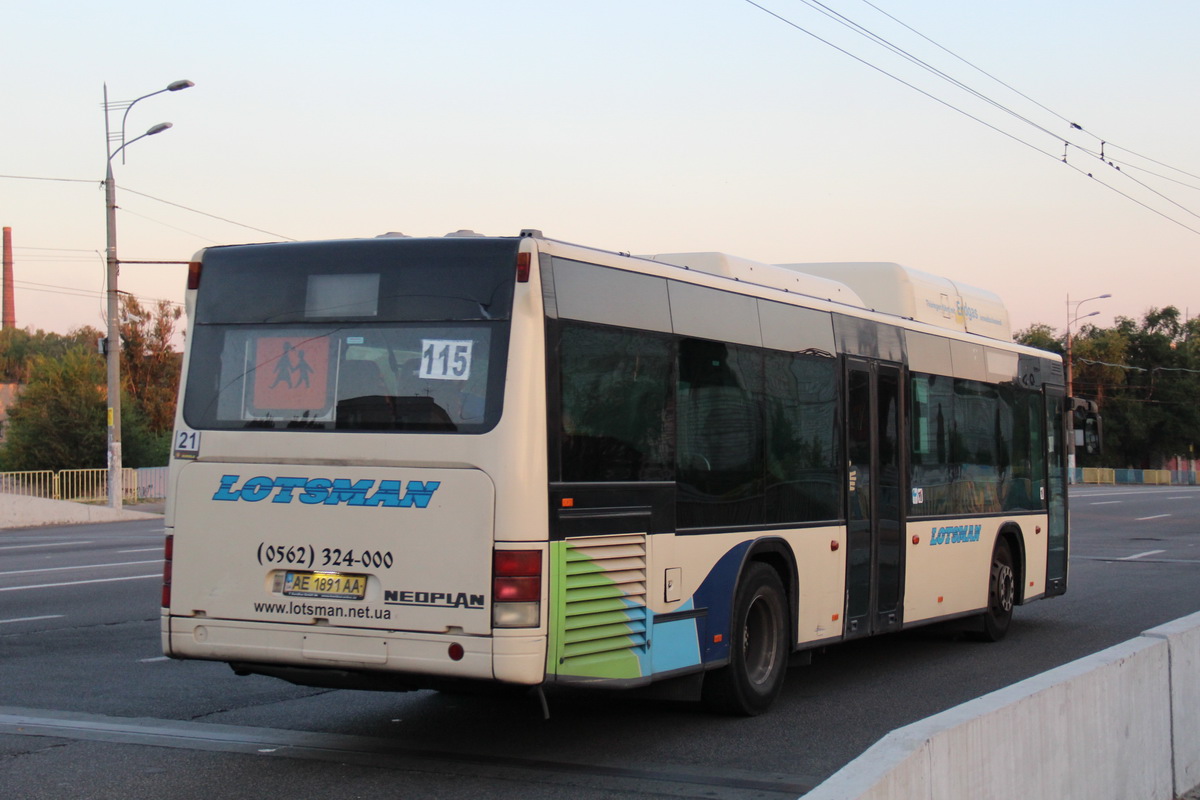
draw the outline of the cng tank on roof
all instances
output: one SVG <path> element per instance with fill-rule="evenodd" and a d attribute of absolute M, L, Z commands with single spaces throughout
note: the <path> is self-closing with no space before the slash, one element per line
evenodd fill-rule
<path fill-rule="evenodd" d="M 1010 319 L 1002 300 L 994 293 L 890 262 L 826 262 L 783 264 L 778 266 L 798 272 L 838 281 L 845 284 L 858 293 L 867 308 L 912 319 L 945 328 L 972 333 L 1007 342 L 1012 340 Z"/>
<path fill-rule="evenodd" d="M 774 288 L 862 308 L 867 307 L 852 288 L 834 279 L 800 271 L 779 268 L 780 266 L 758 262 L 719 252 L 691 252 L 687 253 L 669 253 L 641 256 L 646 259 L 688 268 L 693 270 L 752 284 Z"/>

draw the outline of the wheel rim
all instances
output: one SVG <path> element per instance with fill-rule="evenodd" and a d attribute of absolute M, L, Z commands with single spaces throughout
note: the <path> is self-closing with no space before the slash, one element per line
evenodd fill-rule
<path fill-rule="evenodd" d="M 993 562 L 992 571 L 992 581 L 993 591 L 991 607 L 994 613 L 1005 616 L 1013 610 L 1015 595 L 1015 577 L 1012 567 L 1006 563 L 998 560 Z"/>
<path fill-rule="evenodd" d="M 779 645 L 775 610 L 767 600 L 760 596 L 755 598 L 748 611 L 742 642 L 747 677 L 752 684 L 760 686 L 768 682 L 774 673 L 779 654 Z"/>

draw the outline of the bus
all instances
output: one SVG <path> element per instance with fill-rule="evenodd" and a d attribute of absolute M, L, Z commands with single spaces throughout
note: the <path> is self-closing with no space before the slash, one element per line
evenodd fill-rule
<path fill-rule="evenodd" d="M 891 263 L 770 265 L 719 253 L 632 255 L 579 246 L 526 229 L 517 236 L 452 235 L 217 246 L 200 251 L 188 268 L 186 348 L 170 465 L 161 625 L 166 656 L 226 662 L 238 673 L 275 676 L 300 685 L 399 691 L 480 686 L 632 688 L 670 679 L 716 710 L 737 715 L 762 714 L 781 691 L 787 667 L 832 644 L 952 619 L 993 642 L 1006 635 L 1016 606 L 1065 592 L 1068 544 L 1065 448 L 1070 414 L 1061 357 L 1014 344 L 997 296 Z"/>

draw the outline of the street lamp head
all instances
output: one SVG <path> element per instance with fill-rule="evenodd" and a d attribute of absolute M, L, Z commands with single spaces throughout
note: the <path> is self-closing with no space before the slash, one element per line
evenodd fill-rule
<path fill-rule="evenodd" d="M 195 83 L 189 80 L 180 80 L 172 83 L 167 86 L 167 90 L 173 92 L 193 87 Z"/>
<path fill-rule="evenodd" d="M 173 123 L 169 122 L 161 122 L 151 127 L 144 135 L 147 136 L 155 135 L 173 127 Z"/>

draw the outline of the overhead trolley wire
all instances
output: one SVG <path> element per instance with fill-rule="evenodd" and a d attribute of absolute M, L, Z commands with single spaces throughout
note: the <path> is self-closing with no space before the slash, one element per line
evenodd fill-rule
<path fill-rule="evenodd" d="M 970 113 L 867 60 L 841 47 L 803 27 L 797 23 L 765 7 L 754 0 L 743 0 L 781 22 L 801 32 L 864 65 L 900 83 L 934 101 L 984 126 L 1042 154 L 1054 158 L 1058 158 L 1054 154 L 1046 151 Z"/>
<path fill-rule="evenodd" d="M 1189 177 L 1200 177 L 1108 142 L 963 58 L 879 8 L 867 0 L 863 0 L 867 5 L 960 61 L 1066 123 L 1070 130 L 1076 130 L 1100 141 L 1098 152 L 1076 143 L 978 91 L 836 11 L 815 0 L 800 0 L 809 7 L 960 89 L 1057 140 L 1065 148 L 1061 157 L 1049 152 L 1011 132 L 1002 129 L 832 42 L 753 0 L 744 1 L 779 21 L 833 49 L 984 126 L 1042 154 L 1056 159 L 1121 196 L 1193 233 L 1200 235 L 1200 229 L 1194 228 L 1068 161 L 1068 150 L 1073 147 L 1081 152 L 1096 158 L 1134 183 L 1193 216 L 1200 216 L 1186 207 L 1128 174 L 1128 170 L 1119 168 L 1115 159 L 1106 158 L 1104 147 L 1116 148 Z M 1127 165 L 1132 169 L 1140 170 L 1168 180 L 1173 179 L 1158 175 L 1135 165 Z"/>
<path fill-rule="evenodd" d="M 922 59 L 817 0 L 800 0 L 805 4 L 859 34 L 871 40 L 913 64 L 948 82 L 978 99 L 1048 135 L 1061 141 L 1062 137 L 1047 128 L 997 101 L 978 91 L 939 68 Z"/>

